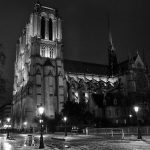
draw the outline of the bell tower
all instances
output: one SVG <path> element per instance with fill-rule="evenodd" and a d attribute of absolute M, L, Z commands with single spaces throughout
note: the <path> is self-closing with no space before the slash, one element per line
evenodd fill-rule
<path fill-rule="evenodd" d="M 38 2 L 37 2 L 34 7 L 34 11 L 31 16 L 31 21 L 30 21 L 32 25 L 32 36 L 40 39 L 40 46 L 39 53 L 41 57 L 44 57 L 53 59 L 58 58 L 62 58 L 62 55 L 60 47 L 62 40 L 62 35 L 61 20 L 58 16 L 56 11 L 55 9 L 43 6 Z"/>
<path fill-rule="evenodd" d="M 14 127 L 21 128 L 23 127 L 23 122 L 27 121 L 29 126 L 34 125 L 33 118 L 38 115 L 37 109 L 41 104 L 45 109 L 45 114 L 47 117 L 54 118 L 56 113 L 61 112 L 63 106 L 64 98 L 64 84 L 63 80 L 64 76 L 62 48 L 62 36 L 61 19 L 59 18 L 56 10 L 52 8 L 41 5 L 38 0 L 34 6 L 33 12 L 30 16 L 29 21 L 26 25 L 16 45 L 16 51 L 15 72 L 14 79 L 13 102 L 13 113 Z"/>

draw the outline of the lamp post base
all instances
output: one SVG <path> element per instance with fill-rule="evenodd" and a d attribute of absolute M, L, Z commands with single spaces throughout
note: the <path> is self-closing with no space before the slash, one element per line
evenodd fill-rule
<path fill-rule="evenodd" d="M 43 149 L 44 147 L 43 135 L 41 133 L 40 140 L 40 144 L 39 149 Z"/>
<path fill-rule="evenodd" d="M 65 131 L 65 136 L 67 136 L 67 133 Z"/>
<path fill-rule="evenodd" d="M 141 131 L 138 127 L 138 135 L 137 139 L 142 139 Z"/>
<path fill-rule="evenodd" d="M 9 139 L 10 138 L 9 131 L 7 131 L 7 137 L 5 138 Z"/>

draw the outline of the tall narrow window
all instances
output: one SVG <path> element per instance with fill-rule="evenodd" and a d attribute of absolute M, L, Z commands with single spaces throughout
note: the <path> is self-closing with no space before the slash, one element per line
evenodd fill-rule
<path fill-rule="evenodd" d="M 50 49 L 50 58 L 52 58 L 52 51 Z"/>
<path fill-rule="evenodd" d="M 49 40 L 52 40 L 52 36 L 53 34 L 52 31 L 53 33 L 52 27 L 53 29 L 52 23 L 52 19 L 49 19 Z"/>
<path fill-rule="evenodd" d="M 41 38 L 44 39 L 45 39 L 45 19 L 46 18 L 42 17 L 41 22 Z"/>

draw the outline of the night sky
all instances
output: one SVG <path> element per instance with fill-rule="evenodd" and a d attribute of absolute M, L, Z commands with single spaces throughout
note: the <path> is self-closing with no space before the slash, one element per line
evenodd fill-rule
<path fill-rule="evenodd" d="M 137 50 L 142 54 L 143 49 L 146 56 L 147 63 L 150 63 L 150 17 L 149 0 L 41 0 L 42 5 L 48 6 L 57 9 L 60 17 L 63 19 L 63 28 L 64 50 L 64 57 L 68 59 L 79 60 L 97 63 L 106 64 L 107 62 L 107 54 L 108 36 L 107 17 L 108 11 L 110 14 L 111 30 L 114 44 L 119 61 L 125 60 L 127 57 L 129 52 L 135 55 Z M 35 0 L 1 0 L 0 5 L 0 41 L 4 46 L 6 57 L 7 57 L 5 70 L 6 76 L 13 84 L 13 72 L 15 56 L 15 45 L 18 38 L 23 28 L 28 21 L 29 20 L 29 16 L 33 10 Z"/>

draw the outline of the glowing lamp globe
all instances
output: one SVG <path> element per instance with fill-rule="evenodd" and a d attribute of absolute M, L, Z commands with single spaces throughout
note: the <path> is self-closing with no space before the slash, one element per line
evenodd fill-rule
<path fill-rule="evenodd" d="M 7 121 L 7 122 L 11 122 L 9 121 L 11 120 L 8 116 Z"/>
<path fill-rule="evenodd" d="M 44 112 L 44 107 L 40 106 L 38 110 L 40 115 L 42 115 Z"/>
<path fill-rule="evenodd" d="M 64 117 L 64 121 L 66 122 L 67 121 L 67 117 Z"/>
<path fill-rule="evenodd" d="M 134 111 L 137 113 L 139 111 L 139 107 L 138 106 L 134 106 Z"/>
<path fill-rule="evenodd" d="M 22 123 L 26 126 L 27 124 L 27 122 Z"/>

